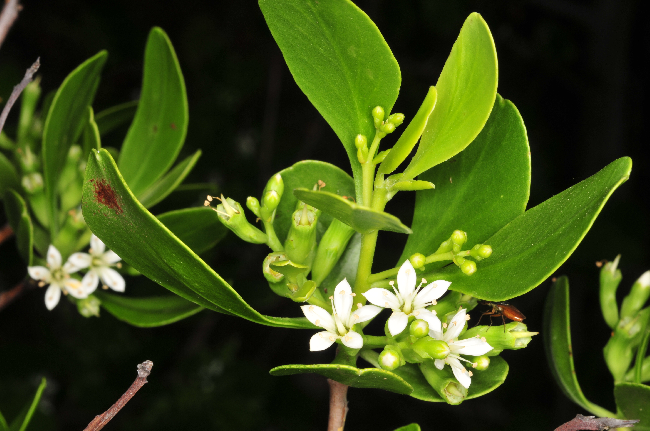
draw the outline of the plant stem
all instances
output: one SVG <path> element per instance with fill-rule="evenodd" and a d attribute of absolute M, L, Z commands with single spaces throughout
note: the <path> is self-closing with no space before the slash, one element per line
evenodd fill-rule
<path fill-rule="evenodd" d="M 363 348 L 373 349 L 376 348 L 382 348 L 389 344 L 390 344 L 390 337 L 384 336 L 377 336 L 363 335 Z"/>
<path fill-rule="evenodd" d="M 347 396 L 348 386 L 330 379 L 327 379 L 330 389 L 330 407 L 328 427 L 328 431 L 343 431 L 345 423 L 346 416 L 349 410 L 347 404 Z"/>
<path fill-rule="evenodd" d="M 5 226 L 0 229 L 0 244 L 1 244 L 8 239 L 12 237 L 14 233 L 10 225 L 6 224 Z"/>
<path fill-rule="evenodd" d="M 35 281 L 32 279 L 28 279 L 21 282 L 12 288 L 6 291 L 0 292 L 0 312 L 8 305 L 18 297 L 26 291 L 36 287 Z"/>
<path fill-rule="evenodd" d="M 277 236 L 274 230 L 273 223 L 271 222 L 267 222 L 263 220 L 264 228 L 268 238 L 267 244 L 274 252 L 278 252 L 285 251 Z"/>
<path fill-rule="evenodd" d="M 631 427 L 640 421 L 638 420 L 622 420 L 610 418 L 609 417 L 595 418 L 592 416 L 585 416 L 578 414 L 574 419 L 566 423 L 555 429 L 555 431 L 568 431 L 591 430 L 602 430 L 626 427 Z"/>

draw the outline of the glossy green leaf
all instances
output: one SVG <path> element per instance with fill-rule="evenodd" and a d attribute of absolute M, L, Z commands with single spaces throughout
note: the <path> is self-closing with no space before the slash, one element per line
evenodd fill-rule
<path fill-rule="evenodd" d="M 334 165 L 322 161 L 306 160 L 297 163 L 279 172 L 282 177 L 284 185 L 284 192 L 276 212 L 274 227 L 280 241 L 284 242 L 288 233 L 291 223 L 291 217 L 296 208 L 298 201 L 292 191 L 297 188 L 304 188 L 311 189 L 321 181 L 325 185 L 322 190 L 344 196 L 354 196 L 354 181 L 345 171 Z M 328 214 L 322 214 L 319 218 L 318 233 L 320 238 L 329 225 L 332 219 Z"/>
<path fill-rule="evenodd" d="M 356 153 L 354 139 L 357 134 L 363 134 L 372 142 L 375 132 L 371 111 L 376 106 L 382 106 L 387 114 L 391 112 L 400 88 L 401 76 L 398 64 L 378 29 L 366 14 L 348 0 L 260 0 L 259 5 L 271 31 L 297 84 L 333 129 L 345 147 L 352 166 L 357 200 L 361 195 L 361 168 Z"/>
<path fill-rule="evenodd" d="M 82 160 L 86 160 L 91 150 L 98 150 L 101 146 L 101 141 L 98 127 L 95 121 L 94 112 L 91 106 L 88 105 L 86 115 L 86 122 L 85 126 L 83 130 L 82 143 L 83 152 L 82 153 Z"/>
<path fill-rule="evenodd" d="M 421 431 L 421 427 L 416 423 L 414 423 L 399 428 L 394 431 Z"/>
<path fill-rule="evenodd" d="M 87 163 L 82 202 L 85 220 L 90 228 L 108 247 L 119 255 L 122 259 L 144 275 L 185 299 L 212 310 L 241 317 L 257 323 L 271 326 L 301 328 L 314 328 L 305 318 L 281 318 L 262 315 L 247 304 L 240 295 L 139 203 L 126 185 L 109 153 L 104 149 L 91 154 Z"/>
<path fill-rule="evenodd" d="M 58 229 L 58 204 L 55 200 L 59 177 L 66 163 L 69 150 L 72 144 L 76 142 L 87 123 L 88 107 L 92 104 L 99 81 L 101 71 L 107 58 L 107 51 L 102 51 L 83 63 L 68 75 L 55 94 L 44 125 L 42 147 L 42 154 L 45 189 L 49 212 L 50 226 L 54 235 Z"/>
<path fill-rule="evenodd" d="M 201 150 L 197 150 L 193 155 L 186 158 L 153 184 L 141 194 L 138 197 L 143 206 L 148 208 L 160 202 L 172 192 L 177 186 L 181 184 L 193 168 L 202 154 Z"/>
<path fill-rule="evenodd" d="M 629 420 L 636 419 L 641 421 L 633 427 L 635 431 L 650 431 L 650 397 L 650 386 L 633 383 L 619 383 L 614 387 L 614 392 L 617 408 L 621 410 L 625 418 Z"/>
<path fill-rule="evenodd" d="M 137 327 L 157 327 L 173 323 L 191 316 L 205 309 L 176 295 L 169 295 L 156 297 L 138 298 L 128 297 L 99 291 L 94 293 L 101 301 L 101 306 L 118 319 Z"/>
<path fill-rule="evenodd" d="M 35 394 L 33 399 L 30 404 L 26 405 L 20 415 L 15 419 L 14 419 L 9 427 L 9 431 L 25 431 L 28 425 L 31 420 L 37 406 L 41 398 L 43 391 L 46 386 L 46 379 L 42 378 L 41 382 Z"/>
<path fill-rule="evenodd" d="M 4 154 L 0 153 L 0 200 L 4 199 L 5 192 L 10 189 L 19 189 L 21 182 L 17 172 L 15 168 L 11 162 Z"/>
<path fill-rule="evenodd" d="M 617 187 L 628 179 L 631 169 L 631 159 L 624 157 L 611 163 L 599 172 L 520 215 L 484 242 L 492 246 L 493 252 L 490 258 L 481 261 L 478 265 L 478 271 L 471 276 L 466 276 L 454 265 L 423 275 L 426 279 L 444 279 L 452 282 L 450 289 L 491 301 L 503 301 L 523 294 L 533 289 L 555 272 L 558 267 L 573 253 L 592 225 L 608 199 Z"/>
<path fill-rule="evenodd" d="M 96 114 L 95 119 L 100 135 L 104 135 L 119 127 L 128 123 L 133 120 L 138 106 L 138 100 L 123 103 L 106 109 Z"/>
<path fill-rule="evenodd" d="M 480 397 L 494 390 L 502 384 L 503 384 L 507 376 L 509 369 L 507 362 L 502 358 L 498 356 L 491 358 L 490 366 L 487 370 L 481 371 L 473 370 L 474 375 L 472 378 L 471 383 L 466 400 Z M 420 400 L 431 402 L 445 402 L 443 398 L 431 387 L 417 366 L 413 364 L 406 364 L 391 372 L 403 378 L 414 389 L 410 396 Z M 378 368 L 378 353 L 373 351 L 365 350 L 361 352 L 360 356 Z"/>
<path fill-rule="evenodd" d="M 158 220 L 164 224 L 175 236 L 191 249 L 194 253 L 199 254 L 212 248 L 225 236 L 228 230 L 219 220 L 216 212 L 210 208 L 202 207 L 195 207 L 167 212 L 157 216 Z"/>
<path fill-rule="evenodd" d="M 414 389 L 405 380 L 391 372 L 377 368 L 370 368 L 360 369 L 349 365 L 337 364 L 328 364 L 298 365 L 287 365 L 276 367 L 269 371 L 272 376 L 280 376 L 309 373 L 315 373 L 352 387 L 363 388 L 373 388 L 382 389 L 406 395 L 411 393 Z"/>
<path fill-rule="evenodd" d="M 428 122 L 431 113 L 435 106 L 437 98 L 437 92 L 435 87 L 430 87 L 425 99 L 415 115 L 401 135 L 397 142 L 380 165 L 378 171 L 379 174 L 390 174 L 408 157 L 420 138 Z"/>
<path fill-rule="evenodd" d="M 16 237 L 18 251 L 24 261 L 28 266 L 32 264 L 33 253 L 34 231 L 32 221 L 26 203 L 18 193 L 13 190 L 9 190 L 6 194 L 4 202 L 8 221 L 13 230 Z"/>
<path fill-rule="evenodd" d="M 406 178 L 412 178 L 459 153 L 472 142 L 482 129 L 488 118 L 495 100 L 498 78 L 498 71 L 496 51 L 490 30 L 480 14 L 472 13 L 465 22 L 455 43 L 436 84 L 437 100 L 435 108 L 422 135 L 418 149 L 410 164 L 404 172 Z"/>
<path fill-rule="evenodd" d="M 531 172 L 529 149 L 524 123 L 513 103 L 498 96 L 487 123 L 471 145 L 452 159 L 422 174 L 419 178 L 436 184 L 436 190 L 417 192 L 415 209 L 412 226 L 414 234 L 410 235 L 399 263 L 415 253 L 432 254 L 457 228 L 468 233 L 468 242 L 464 246 L 467 250 L 475 244 L 483 242 L 512 220 L 524 213 L 529 196 Z"/>
<path fill-rule="evenodd" d="M 367 233 L 377 230 L 384 230 L 407 234 L 411 233 L 411 229 L 406 226 L 396 217 L 390 214 L 378 211 L 365 207 L 359 205 L 333 193 L 322 191 L 316 191 L 298 188 L 294 190 L 294 195 L 302 201 L 340 220 L 360 233 Z"/>
<path fill-rule="evenodd" d="M 613 418 L 614 414 L 586 399 L 578 383 L 574 366 L 572 348 L 570 328 L 569 291 L 569 284 L 567 276 L 561 276 L 552 286 L 546 301 L 544 312 L 544 330 L 542 331 L 547 359 L 553 375 L 562 392 L 571 400 L 595 415 Z"/>
<path fill-rule="evenodd" d="M 135 195 L 139 196 L 160 178 L 173 164 L 184 142 L 188 125 L 188 106 L 185 86 L 179 63 L 171 43 L 169 39 L 162 29 L 154 27 L 149 34 L 145 54 L 142 91 L 136 114 L 123 144 L 118 161 L 119 167 L 127 183 Z"/>

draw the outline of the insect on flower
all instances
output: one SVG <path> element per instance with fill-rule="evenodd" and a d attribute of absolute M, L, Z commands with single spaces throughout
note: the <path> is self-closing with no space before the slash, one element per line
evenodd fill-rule
<path fill-rule="evenodd" d="M 494 302 L 483 300 L 479 300 L 478 302 L 484 305 L 490 306 L 492 310 L 482 313 L 480 318 L 476 325 L 477 327 L 480 322 L 483 316 L 490 315 L 490 327 L 492 324 L 492 318 L 501 316 L 504 327 L 505 332 L 505 318 L 508 318 L 510 320 L 522 322 L 526 318 L 525 315 L 514 306 L 503 302 Z"/>

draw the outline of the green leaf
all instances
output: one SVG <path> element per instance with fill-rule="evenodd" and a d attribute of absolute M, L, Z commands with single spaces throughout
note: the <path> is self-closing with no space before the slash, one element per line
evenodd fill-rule
<path fill-rule="evenodd" d="M 137 327 L 157 327 L 173 323 L 191 316 L 205 309 L 176 295 L 169 295 L 157 297 L 138 298 L 128 297 L 98 291 L 93 294 L 101 300 L 101 306 L 118 319 Z"/>
<path fill-rule="evenodd" d="M 329 124 L 344 145 L 352 166 L 357 200 L 361 198 L 361 167 L 357 158 L 354 140 L 357 134 L 363 134 L 372 142 L 375 131 L 371 110 L 376 106 L 382 106 L 386 113 L 390 113 L 397 98 L 401 81 L 401 76 L 398 64 L 380 32 L 367 15 L 351 2 L 346 0 L 319 1 L 315 0 L 260 0 L 259 4 L 271 32 L 282 52 L 286 62 L 297 84 Z"/>
<path fill-rule="evenodd" d="M 0 411 L 0 431 L 9 431 L 9 427 L 4 417 Z"/>
<path fill-rule="evenodd" d="M 425 99 L 415 115 L 394 146 L 379 167 L 378 174 L 390 174 L 408 157 L 420 138 L 425 128 L 436 103 L 437 95 L 436 87 L 430 87 Z"/>
<path fill-rule="evenodd" d="M 391 372 L 377 368 L 372 368 L 360 369 L 349 365 L 337 364 L 326 364 L 304 365 L 297 364 L 295 365 L 285 365 L 274 368 L 270 370 L 270 374 L 274 376 L 282 376 L 309 373 L 315 373 L 352 387 L 363 388 L 376 388 L 407 395 L 411 393 L 413 389 L 405 380 Z"/>
<path fill-rule="evenodd" d="M 11 151 L 15 150 L 16 145 L 11 138 L 8 137 L 4 131 L 0 131 L 0 149 Z"/>
<path fill-rule="evenodd" d="M 95 121 L 94 114 L 92 107 L 88 105 L 86 116 L 86 123 L 83 132 L 82 146 L 83 150 L 82 155 L 82 160 L 86 160 L 92 149 L 97 150 L 101 148 L 101 141 L 98 126 Z"/>
<path fill-rule="evenodd" d="M 394 431 L 421 431 L 421 427 L 416 423 L 414 423 L 399 428 Z"/>
<path fill-rule="evenodd" d="M 126 185 L 109 153 L 103 149 L 98 152 L 93 152 L 89 158 L 86 170 L 82 203 L 84 210 L 84 217 L 89 227 L 105 244 L 125 261 L 141 273 L 169 290 L 186 299 L 211 310 L 238 316 L 257 323 L 271 326 L 301 328 L 314 328 L 305 318 L 281 318 L 262 315 L 247 304 L 239 294 L 140 204 Z"/>
<path fill-rule="evenodd" d="M 138 197 L 143 206 L 148 208 L 160 202 L 172 192 L 177 186 L 181 184 L 186 177 L 191 171 L 202 154 L 201 150 L 197 150 L 193 155 L 186 158 L 142 193 Z"/>
<path fill-rule="evenodd" d="M 414 234 L 409 236 L 405 249 L 400 259 L 400 263 L 415 253 L 431 254 L 458 228 L 468 233 L 468 242 L 465 246 L 468 250 L 475 244 L 483 242 L 512 220 L 524 213 L 529 196 L 531 171 L 529 148 L 524 123 L 513 103 L 498 96 L 487 123 L 471 145 L 451 160 L 428 171 L 418 178 L 436 184 L 436 190 L 417 192 L 412 227 Z"/>
<path fill-rule="evenodd" d="M 5 157 L 1 152 L 0 154 L 0 200 L 4 199 L 5 192 L 10 189 L 19 189 L 21 186 L 21 182 L 17 172 L 10 160 Z"/>
<path fill-rule="evenodd" d="M 635 431 L 650 431 L 650 409 L 647 407 L 650 406 L 650 387 L 646 385 L 633 383 L 620 383 L 615 385 L 614 392 L 617 408 L 621 410 L 625 418 L 630 420 L 637 419 L 641 421 L 633 427 Z"/>
<path fill-rule="evenodd" d="M 101 51 L 83 63 L 67 76 L 56 93 L 44 124 L 42 148 L 44 183 L 52 237 L 55 237 L 58 230 L 58 206 L 56 195 L 59 177 L 66 164 L 69 148 L 76 142 L 87 122 L 88 117 L 87 108 L 92 104 L 99 81 L 101 71 L 108 55 L 106 51 Z"/>
<path fill-rule="evenodd" d="M 135 195 L 139 196 L 160 178 L 173 164 L 184 142 L 188 125 L 188 106 L 185 85 L 179 64 L 170 40 L 162 29 L 155 27 L 150 31 L 145 53 L 142 92 L 135 117 L 130 127 L 122 147 L 118 161 L 118 165 L 127 183 Z"/>
<path fill-rule="evenodd" d="M 306 188 L 310 189 L 321 181 L 325 184 L 323 190 L 345 196 L 354 196 L 354 181 L 345 171 L 334 165 L 322 161 L 306 160 L 297 163 L 279 172 L 282 177 L 284 185 L 284 192 L 276 212 L 274 224 L 274 229 L 280 241 L 285 242 L 291 223 L 291 217 L 296 208 L 298 201 L 292 191 L 297 188 Z M 323 213 L 319 218 L 318 225 L 318 238 L 320 238 L 331 222 L 332 217 Z"/>
<path fill-rule="evenodd" d="M 9 428 L 10 431 L 24 431 L 27 427 L 39 402 L 43 392 L 46 386 L 46 379 L 42 378 L 41 382 L 37 390 L 31 403 L 25 407 L 21 414 L 12 422 Z"/>
<path fill-rule="evenodd" d="M 193 251 L 197 255 L 214 247 L 226 234 L 228 230 L 219 220 L 216 212 L 209 208 L 201 207 L 170 211 L 162 214 L 157 217 L 173 234 Z"/>
<path fill-rule="evenodd" d="M 544 312 L 544 328 L 543 333 L 546 356 L 553 375 L 560 388 L 569 399 L 597 416 L 614 418 L 615 414 L 587 400 L 578 383 L 574 367 L 570 328 L 569 299 L 569 284 L 567 276 L 561 276 L 552 286 L 546 301 Z"/>
<path fill-rule="evenodd" d="M 9 224 L 14 231 L 16 238 L 18 251 L 22 258 L 29 267 L 32 263 L 33 253 L 34 231 L 32 221 L 26 203 L 18 193 L 13 190 L 8 190 L 5 197 L 5 209 Z"/>
<path fill-rule="evenodd" d="M 102 136 L 123 125 L 133 120 L 138 106 L 138 100 L 123 103 L 106 109 L 98 113 L 95 118 L 100 135 Z"/>
<path fill-rule="evenodd" d="M 340 220 L 362 234 L 368 233 L 377 230 L 385 230 L 394 232 L 410 234 L 412 231 L 406 226 L 396 217 L 390 214 L 363 207 L 347 200 L 337 194 L 321 191 L 314 191 L 300 188 L 294 190 L 294 195 L 300 200 Z"/>
<path fill-rule="evenodd" d="M 560 193 L 516 218 L 484 242 L 492 246 L 493 252 L 490 258 L 481 261 L 478 265 L 478 270 L 473 276 L 466 276 L 454 265 L 423 275 L 426 279 L 444 279 L 452 282 L 451 289 L 490 301 L 503 301 L 523 294 L 533 289 L 555 272 L 558 267 L 572 254 L 586 234 L 614 190 L 628 179 L 631 169 L 631 159 L 624 157 L 613 162 L 596 174 Z"/>
<path fill-rule="evenodd" d="M 498 78 L 498 71 L 496 51 L 490 30 L 480 14 L 472 12 L 465 22 L 455 43 L 436 84 L 437 102 L 424 131 L 417 151 L 411 162 L 404 172 L 405 178 L 412 178 L 454 156 L 470 144 L 481 131 L 489 116 L 495 100 Z"/>

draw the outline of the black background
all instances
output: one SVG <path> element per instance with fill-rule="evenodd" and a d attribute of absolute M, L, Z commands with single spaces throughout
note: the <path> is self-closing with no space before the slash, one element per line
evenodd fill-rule
<path fill-rule="evenodd" d="M 434 85 L 464 20 L 472 11 L 480 12 L 492 30 L 499 59 L 499 94 L 515 103 L 526 123 L 532 155 L 532 185 L 529 208 L 593 174 L 618 157 L 631 156 L 634 162 L 631 179 L 616 191 L 576 252 L 556 273 L 570 275 L 573 337 L 578 380 L 589 399 L 613 411 L 612 380 L 602 360 L 602 349 L 610 334 L 599 312 L 596 261 L 623 254 L 621 296 L 641 273 L 649 268 L 648 175 L 645 127 L 650 39 L 640 2 L 608 0 L 595 1 L 365 1 L 356 3 L 376 22 L 401 66 L 402 88 L 394 112 L 414 113 L 430 85 Z M 268 370 L 281 364 L 328 362 L 334 352 L 309 353 L 308 341 L 313 332 L 269 328 L 205 311 L 175 325 L 153 329 L 130 328 L 106 313 L 99 319 L 83 319 L 66 300 L 50 313 L 44 308 L 42 291 L 31 291 L 0 313 L 0 410 L 11 419 L 34 391 L 41 376 L 48 377 L 48 387 L 31 429 L 56 430 L 82 429 L 93 417 L 108 408 L 135 378 L 136 365 L 148 358 L 155 363 L 149 383 L 105 429 L 314 430 L 326 428 L 328 394 L 325 380 L 318 376 L 270 377 Z M 103 48 L 110 51 L 94 106 L 96 111 L 137 97 L 140 86 L 142 59 L 147 33 L 153 25 L 162 26 L 174 44 L 186 81 L 190 110 L 190 126 L 182 157 L 202 148 L 204 152 L 190 180 L 211 183 L 241 203 L 249 195 L 259 195 L 269 175 L 302 159 L 320 159 L 347 168 L 348 160 L 338 139 L 295 84 L 255 2 L 151 1 L 74 2 L 65 1 L 24 1 L 24 9 L 0 51 L 0 94 L 5 98 L 37 56 L 41 56 L 41 84 L 46 92 L 55 89 L 73 68 Z M 425 429 L 549 430 L 585 411 L 564 397 L 552 380 L 539 336 L 524 350 L 502 354 L 511 366 L 507 382 L 490 395 L 455 406 L 427 403 L 379 390 L 350 389 L 347 430 L 391 430 L 415 421 Z M 244 244 L 231 235 L 204 258 L 258 310 L 270 315 L 298 315 L 297 307 L 270 294 L 258 269 L 267 250 Z M 541 311 L 551 280 L 512 302 L 526 314 L 530 330 L 541 330 Z M 0 290 L 9 289 L 25 275 L 11 240 L 1 247 Z M 406 237 L 381 234 L 375 270 L 393 267 Z M 402 192 L 386 209 L 410 225 L 413 196 Z M 162 292 L 160 287 L 146 280 L 127 278 L 127 293 L 140 296 Z M 173 196 L 152 210 L 156 213 L 181 206 L 201 205 L 202 196 Z M 107 136 L 103 144 L 119 146 L 125 130 Z M 6 131 L 11 135 L 16 116 L 15 108 Z"/>

